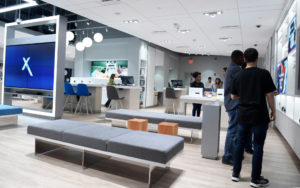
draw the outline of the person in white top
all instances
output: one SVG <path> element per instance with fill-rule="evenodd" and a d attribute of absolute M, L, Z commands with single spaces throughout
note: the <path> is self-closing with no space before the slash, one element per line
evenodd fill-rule
<path fill-rule="evenodd" d="M 206 82 L 205 83 L 205 88 L 210 89 L 214 88 L 213 87 L 212 78 L 210 77 L 208 77 L 208 81 Z"/>

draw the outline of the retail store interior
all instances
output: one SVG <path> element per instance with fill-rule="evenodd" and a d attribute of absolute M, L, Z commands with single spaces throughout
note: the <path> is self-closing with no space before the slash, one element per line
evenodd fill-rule
<path fill-rule="evenodd" d="M 298 30 L 300 33 L 300 0 L 101 0 L 0 0 L 0 187 L 48 188 L 73 187 L 138 188 L 142 187 L 177 188 L 264 187 L 285 188 L 300 187 L 300 48 Z M 228 137 L 233 118 L 228 109 L 226 95 L 233 101 L 234 92 L 226 85 L 236 83 L 237 79 L 229 83 L 230 71 L 235 62 L 234 51 L 244 52 L 243 61 L 248 64 L 246 53 L 249 48 L 258 50 L 257 67 L 268 71 L 276 88 L 272 93 L 275 99 L 274 113 L 277 118 L 267 123 L 268 128 L 264 146 L 261 175 L 268 178 L 268 182 L 257 182 L 253 175 L 252 157 L 256 157 L 255 132 L 251 133 L 252 147 L 243 154 L 242 169 L 236 182 L 235 176 L 237 141 L 239 137 L 238 131 L 232 135 L 232 157 L 226 161 Z M 273 110 L 267 98 L 269 111 Z M 242 98 L 236 105 L 241 108 Z"/>

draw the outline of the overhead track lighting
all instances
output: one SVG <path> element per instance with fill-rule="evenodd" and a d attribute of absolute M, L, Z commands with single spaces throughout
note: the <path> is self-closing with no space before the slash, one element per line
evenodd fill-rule
<path fill-rule="evenodd" d="M 6 7 L 2 8 L 0 8 L 0 13 L 3 13 L 12 11 L 21 9 L 31 7 L 36 6 L 39 4 L 34 0 L 22 0 L 26 2 L 24 3 L 23 3 L 16 5 Z"/>

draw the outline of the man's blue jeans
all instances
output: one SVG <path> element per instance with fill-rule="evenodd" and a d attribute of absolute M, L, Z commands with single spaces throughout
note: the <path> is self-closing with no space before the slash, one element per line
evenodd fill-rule
<path fill-rule="evenodd" d="M 231 160 L 233 157 L 234 148 L 236 144 L 237 139 L 238 123 L 238 109 L 236 108 L 228 112 L 229 120 L 229 124 L 226 137 L 224 153 L 223 159 Z M 250 131 L 248 135 L 247 134 L 247 139 L 245 144 L 245 148 L 248 149 L 252 149 L 252 135 Z"/>
<path fill-rule="evenodd" d="M 257 180 L 260 178 L 261 174 L 263 155 L 263 149 L 267 132 L 268 126 L 267 122 L 266 124 L 254 125 L 244 125 L 240 124 L 238 125 L 238 129 L 237 146 L 235 147 L 234 156 L 234 164 L 233 173 L 235 176 L 239 176 L 242 166 L 242 162 L 244 150 L 245 145 L 247 137 L 252 131 L 253 135 L 253 143 L 254 149 L 252 161 L 252 180 Z"/>

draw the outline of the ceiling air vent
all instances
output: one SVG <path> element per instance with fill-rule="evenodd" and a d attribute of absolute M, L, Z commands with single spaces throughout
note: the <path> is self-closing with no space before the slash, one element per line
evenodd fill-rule
<path fill-rule="evenodd" d="M 161 31 L 154 31 L 151 33 L 156 34 L 163 34 L 168 32 L 164 30 L 159 30 Z"/>
<path fill-rule="evenodd" d="M 120 0 L 100 0 L 98 1 L 100 5 L 101 4 L 103 6 L 113 5 L 116 4 L 120 3 Z"/>
<path fill-rule="evenodd" d="M 223 26 L 219 29 L 237 29 L 241 27 L 238 25 L 229 25 L 227 26 Z"/>

